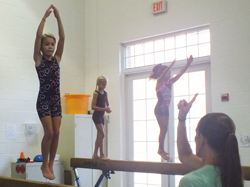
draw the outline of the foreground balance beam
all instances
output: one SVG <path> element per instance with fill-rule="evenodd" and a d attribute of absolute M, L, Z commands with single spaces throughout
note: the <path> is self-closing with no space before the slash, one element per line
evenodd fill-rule
<path fill-rule="evenodd" d="M 107 178 L 110 178 L 109 174 L 115 171 L 137 172 L 150 173 L 164 174 L 169 175 L 184 175 L 192 171 L 191 169 L 180 163 L 174 163 L 152 162 L 133 161 L 117 160 L 105 160 L 97 159 L 77 158 L 71 158 L 70 162 L 71 168 L 72 166 L 75 172 L 76 167 L 77 168 L 81 168 L 98 169 L 103 171 L 103 173 L 97 182 L 95 186 L 95 187 L 99 186 L 104 176 Z M 245 180 L 250 180 L 250 167 L 244 166 L 242 166 L 243 178 Z M 79 181 L 79 178 L 76 174 L 76 181 Z"/>
<path fill-rule="evenodd" d="M 0 187 L 71 187 L 73 186 L 58 184 L 49 183 L 34 181 L 30 180 L 20 179 L 8 177 L 4 177 L 0 176 Z"/>
<path fill-rule="evenodd" d="M 76 168 L 82 168 L 97 169 L 101 170 L 118 171 L 136 172 L 151 173 L 163 174 L 174 175 L 183 175 L 191 171 L 190 168 L 187 167 L 182 164 L 174 163 L 152 162 L 133 161 L 117 160 L 105 160 L 97 159 L 77 158 L 71 158 L 70 165 L 71 163 L 71 167 Z"/>

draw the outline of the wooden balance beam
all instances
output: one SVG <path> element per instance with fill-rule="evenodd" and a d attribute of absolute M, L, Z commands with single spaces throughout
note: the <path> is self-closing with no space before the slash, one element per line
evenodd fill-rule
<path fill-rule="evenodd" d="M 191 169 L 184 165 L 180 163 L 173 163 L 151 162 L 134 161 L 116 160 L 104 160 L 98 159 L 76 158 L 71 158 L 70 162 L 71 168 L 72 166 L 75 172 L 76 167 L 77 168 L 81 168 L 98 169 L 103 171 L 103 173 L 100 177 L 95 186 L 95 187 L 99 186 L 104 176 L 107 178 L 110 178 L 109 174 L 115 171 L 135 172 L 152 173 L 160 174 L 173 175 L 184 175 L 192 171 Z M 250 167 L 244 166 L 242 166 L 243 178 L 245 180 L 250 180 Z M 79 182 L 79 178 L 76 174 L 76 181 L 78 180 Z"/>
<path fill-rule="evenodd" d="M 95 169 L 113 171 L 122 171 L 133 172 L 154 173 L 160 174 L 177 175 L 183 175 L 190 172 L 192 170 L 182 164 L 174 163 L 150 162 L 135 161 L 115 160 L 104 160 L 98 159 L 76 158 L 71 158 L 70 163 L 72 168 L 84 168 Z"/>
<path fill-rule="evenodd" d="M 73 186 L 59 184 L 49 183 L 41 182 L 30 180 L 20 179 L 8 177 L 4 177 L 0 176 L 0 186 L 3 187 L 71 187 Z"/>

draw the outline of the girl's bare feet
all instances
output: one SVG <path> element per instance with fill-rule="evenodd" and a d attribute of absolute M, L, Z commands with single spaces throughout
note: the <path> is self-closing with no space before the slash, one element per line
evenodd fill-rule
<path fill-rule="evenodd" d="M 49 164 L 49 169 L 51 174 L 53 178 L 53 179 L 50 180 L 56 179 L 55 178 L 55 177 L 53 169 L 53 164 L 51 167 Z"/>
<path fill-rule="evenodd" d="M 97 155 L 93 155 L 92 158 L 93 159 L 99 159 L 101 158 Z"/>
<path fill-rule="evenodd" d="M 156 152 L 165 160 L 169 160 L 170 158 L 168 155 L 170 154 L 164 151 L 159 152 L 161 151 Z"/>
<path fill-rule="evenodd" d="M 47 164 L 43 165 L 45 164 L 42 164 L 41 169 L 42 173 L 44 177 L 50 180 L 53 180 L 54 179 L 52 174 L 51 173 Z"/>
<path fill-rule="evenodd" d="M 100 159 L 105 160 L 111 160 L 109 158 L 104 155 L 102 155 L 101 154 Z"/>

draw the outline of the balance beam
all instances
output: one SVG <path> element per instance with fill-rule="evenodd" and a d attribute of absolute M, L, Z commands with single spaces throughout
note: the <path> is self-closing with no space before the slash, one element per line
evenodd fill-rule
<path fill-rule="evenodd" d="M 30 180 L 20 179 L 8 177 L 4 177 L 0 176 L 0 186 L 3 187 L 73 187 L 73 186 L 58 184 L 51 183 L 41 182 Z"/>
<path fill-rule="evenodd" d="M 183 175 L 190 172 L 192 170 L 182 164 L 174 163 L 150 162 L 135 161 L 115 160 L 104 160 L 98 159 L 76 158 L 71 158 L 70 163 L 72 168 L 82 168 L 97 169 L 101 170 L 118 171 L 134 172 L 153 173 L 161 174 L 176 175 Z"/>
<path fill-rule="evenodd" d="M 192 171 L 191 169 L 184 165 L 179 163 L 173 163 L 151 162 L 134 161 L 114 160 L 104 160 L 98 159 L 78 158 L 71 158 L 70 163 L 72 168 L 83 168 L 96 169 L 110 171 L 120 171 L 133 172 L 154 173 L 160 174 L 175 175 L 184 175 Z M 243 178 L 245 180 L 250 180 L 250 167 L 244 166 L 242 166 Z"/>

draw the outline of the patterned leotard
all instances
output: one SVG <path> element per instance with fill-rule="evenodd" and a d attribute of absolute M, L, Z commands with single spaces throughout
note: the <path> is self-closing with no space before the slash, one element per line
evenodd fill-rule
<path fill-rule="evenodd" d="M 39 66 L 36 69 L 38 76 L 40 84 L 40 88 L 37 100 L 37 104 L 36 105 L 38 114 L 40 119 L 43 117 L 48 116 L 54 117 L 57 116 L 62 116 L 61 113 L 61 109 L 60 88 L 60 68 L 55 57 L 52 57 L 51 61 L 48 60 L 43 57 L 41 62 Z"/>
<path fill-rule="evenodd" d="M 94 111 L 92 118 L 94 122 L 97 126 L 97 124 L 103 124 L 104 126 L 104 115 L 105 111 Z M 106 99 L 107 95 L 105 90 L 103 94 L 102 94 L 96 90 L 95 92 L 99 93 L 98 94 L 96 105 L 97 106 L 101 108 L 105 108 L 106 106 Z"/>
<path fill-rule="evenodd" d="M 157 93 L 158 101 L 155 108 L 155 115 L 164 115 L 169 116 L 169 107 L 171 100 L 171 90 L 172 84 L 169 82 L 164 82 L 160 89 L 157 90 Z"/>

